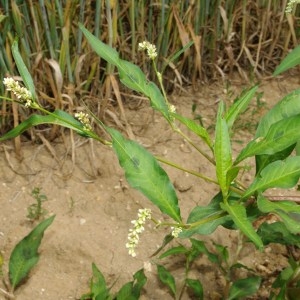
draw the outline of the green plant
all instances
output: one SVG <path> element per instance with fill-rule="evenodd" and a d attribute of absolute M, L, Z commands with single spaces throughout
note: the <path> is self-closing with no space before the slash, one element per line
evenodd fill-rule
<path fill-rule="evenodd" d="M 9 263 L 9 272 L 8 277 L 9 281 L 9 285 L 5 284 L 7 289 L 0 288 L 0 292 L 8 299 L 14 298 L 13 292 L 21 285 L 28 276 L 31 270 L 37 263 L 39 259 L 39 255 L 38 250 L 45 231 L 51 224 L 56 216 L 52 216 L 38 224 L 34 229 L 15 246 L 10 256 Z"/>
<path fill-rule="evenodd" d="M 157 269 L 158 275 L 160 279 L 169 289 L 175 299 L 181 299 L 182 295 L 186 288 L 192 291 L 194 296 L 198 299 L 204 299 L 204 289 L 201 282 L 197 279 L 189 278 L 189 272 L 192 268 L 193 264 L 200 255 L 205 255 L 211 263 L 215 265 L 224 277 L 226 283 L 224 289 L 224 294 L 227 295 L 225 299 L 234 299 L 248 296 L 254 294 L 258 289 L 261 282 L 261 278 L 255 275 L 255 271 L 237 261 L 236 259 L 230 260 L 228 249 L 222 245 L 214 244 L 214 251 L 209 250 L 203 241 L 191 238 L 190 237 L 191 247 L 186 247 L 182 245 L 171 248 L 159 256 L 159 260 L 174 255 L 184 255 L 185 259 L 185 275 L 183 281 L 180 283 L 175 284 L 175 279 L 167 269 L 158 264 Z M 252 275 L 251 276 L 236 279 L 236 271 L 241 269 L 245 270 Z M 175 289 L 177 285 L 179 289 Z"/>
<path fill-rule="evenodd" d="M 35 187 L 32 191 L 32 196 L 36 201 L 36 203 L 31 204 L 28 208 L 28 212 L 27 219 L 28 217 L 31 221 L 35 221 L 38 220 L 46 214 L 48 212 L 42 207 L 42 203 L 45 201 L 47 201 L 47 196 L 43 194 L 40 193 L 41 189 L 37 187 Z"/>
<path fill-rule="evenodd" d="M 201 300 L 202 294 L 201 281 L 188 277 L 188 271 L 193 260 L 201 253 L 207 255 L 210 260 L 217 264 L 227 279 L 223 294 L 225 299 L 234 299 L 254 294 L 259 289 L 261 278 L 252 274 L 244 278 L 234 278 L 229 276 L 233 268 L 248 268 L 242 265 L 229 264 L 227 249 L 221 245 L 215 245 L 216 254 L 209 251 L 201 240 L 196 240 L 194 236 L 211 234 L 220 226 L 230 230 L 238 230 L 244 236 L 242 241 L 252 243 L 262 252 L 265 245 L 272 243 L 281 243 L 287 245 L 299 245 L 300 224 L 297 220 L 300 216 L 300 208 L 293 199 L 279 200 L 266 196 L 265 192 L 273 187 L 286 189 L 296 186 L 300 176 L 300 156 L 293 153 L 300 138 L 300 90 L 295 91 L 285 97 L 278 103 L 260 120 L 254 138 L 233 159 L 231 141 L 235 121 L 247 108 L 258 89 L 258 85 L 254 85 L 242 94 L 230 107 L 226 108 L 224 102 L 220 101 L 215 123 L 215 134 L 212 138 L 207 130 L 197 122 L 176 113 L 176 108 L 169 104 L 163 84 L 163 74 L 158 72 L 156 62 L 156 48 L 148 42 L 141 43 L 140 48 L 147 51 L 156 74 L 160 87 L 148 80 L 139 67 L 120 58 L 117 51 L 99 40 L 80 23 L 79 27 L 95 52 L 110 64 L 118 69 L 121 82 L 129 88 L 146 96 L 150 101 L 150 105 L 164 117 L 174 131 L 180 135 L 201 155 L 211 163 L 211 167 L 215 170 L 215 179 L 193 170 L 189 170 L 163 158 L 155 157 L 135 141 L 129 140 L 118 131 L 107 126 L 86 107 L 86 112 L 78 112 L 73 116 L 59 109 L 48 111 L 39 104 L 32 79 L 19 53 L 16 41 L 12 49 L 16 64 L 25 84 L 26 90 L 9 77 L 4 80 L 5 87 L 17 96 L 17 101 L 6 97 L 1 98 L 38 110 L 41 114 L 33 115 L 0 138 L 1 141 L 18 136 L 30 127 L 45 123 L 56 124 L 72 129 L 84 137 L 93 138 L 105 145 L 111 145 L 124 169 L 126 179 L 131 186 L 140 191 L 171 220 L 165 221 L 156 220 L 149 209 L 139 210 L 138 219 L 132 222 L 134 227 L 129 231 L 127 247 L 130 255 L 135 256 L 135 249 L 139 240 L 139 236 L 144 229 L 144 223 L 149 219 L 155 223 L 157 227 L 171 227 L 171 233 L 165 240 L 160 251 L 175 238 L 188 239 L 192 245 L 191 250 L 185 247 L 173 248 L 163 255 L 184 254 L 187 262 L 187 273 L 179 293 L 177 292 L 175 279 L 166 268 L 158 264 L 158 275 L 161 281 L 168 286 L 175 299 L 181 299 L 185 287 L 190 287 Z M 187 220 L 183 220 L 176 192 L 160 162 L 182 170 L 219 187 L 218 195 L 213 195 L 207 206 L 196 206 L 190 213 Z M 250 184 L 242 182 L 239 174 L 248 170 L 245 160 L 251 157 L 255 159 L 256 172 Z M 95 133 L 89 121 L 92 116 L 98 125 L 107 132 L 112 140 L 106 140 Z M 192 132 L 201 142 L 195 142 L 179 129 L 178 122 Z M 269 215 L 274 215 L 279 219 L 270 225 L 267 221 Z M 287 62 L 283 61 L 282 65 L 291 66 Z M 97 288 L 102 289 L 103 280 Z M 261 225 L 256 226 L 258 219 Z M 283 239 L 277 238 L 283 234 Z"/>
<path fill-rule="evenodd" d="M 112 300 L 117 299 L 121 300 L 130 299 L 132 300 L 139 299 L 141 291 L 147 280 L 147 278 L 145 277 L 143 269 L 136 272 L 133 276 L 134 280 L 123 285 L 120 289 L 116 294 L 111 293 L 110 290 L 109 286 L 108 288 L 104 277 L 100 270 L 96 266 L 95 264 L 92 264 L 93 277 L 92 277 L 90 285 L 90 291 L 88 294 L 82 295 L 81 300 L 92 300 L 96 299 L 107 300 Z"/>

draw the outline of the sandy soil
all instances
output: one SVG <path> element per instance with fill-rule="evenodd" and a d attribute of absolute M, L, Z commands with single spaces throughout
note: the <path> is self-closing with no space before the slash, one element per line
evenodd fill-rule
<path fill-rule="evenodd" d="M 32 188 L 39 187 L 48 199 L 43 205 L 49 215 L 55 214 L 56 218 L 46 232 L 40 248 L 40 261 L 32 271 L 27 281 L 14 292 L 17 300 L 57 300 L 78 299 L 84 293 L 88 292 L 92 261 L 96 264 L 105 276 L 109 285 L 116 283 L 113 287 L 114 291 L 131 279 L 134 272 L 145 267 L 148 279 L 142 299 L 172 299 L 166 288 L 160 285 L 156 278 L 154 260 L 149 257 L 160 245 L 168 230 L 154 228 L 150 223 L 141 238 L 136 258 L 129 257 L 125 246 L 128 230 L 140 207 L 148 207 L 152 209 L 157 220 L 163 217 L 144 196 L 130 188 L 126 182 L 116 157 L 110 148 L 74 135 L 75 155 L 72 159 L 72 150 L 69 133 L 65 130 L 63 136 L 50 145 L 40 142 L 24 142 L 22 146 L 23 160 L 16 159 L 12 142 L 0 143 L 0 249 L 5 261 L 3 272 L 6 278 L 9 256 L 15 244 L 27 234 L 35 226 L 27 218 L 27 209 L 34 201 L 31 195 Z M 166 123 L 157 113 L 153 113 L 146 102 L 127 105 L 126 114 L 137 140 L 152 152 L 182 165 L 214 177 L 214 170 L 183 139 L 172 132 Z M 260 90 L 265 92 L 262 100 L 266 103 L 260 108 L 253 102 L 252 107 L 238 124 L 238 130 L 233 147 L 236 152 L 251 138 L 255 125 L 261 114 L 270 106 L 296 87 L 297 82 L 272 81 L 263 83 Z M 171 102 L 175 104 L 179 112 L 186 116 L 191 116 L 193 103 L 197 105 L 196 113 L 200 114 L 207 126 L 213 123 L 218 101 L 223 98 L 228 102 L 230 91 L 224 92 L 223 86 L 219 84 L 199 89 L 196 93 L 171 97 Z M 171 168 L 165 167 L 177 190 L 184 219 L 194 206 L 208 203 L 217 191 L 217 187 Z M 258 300 L 268 296 L 270 283 L 288 262 L 284 247 L 267 247 L 264 253 L 258 254 L 252 246 L 248 246 L 241 252 L 241 260 L 257 270 L 259 274 L 266 277 Z M 224 286 L 224 280 L 216 267 L 207 262 L 206 258 L 199 258 L 191 275 L 201 280 L 205 289 L 205 299 L 220 299 Z M 219 229 L 211 237 L 199 237 L 211 245 L 211 241 L 223 244 L 234 250 L 237 242 L 237 233 Z M 183 277 L 184 269 L 180 259 L 160 261 L 172 271 L 178 281 Z M 244 86 L 239 86 L 230 88 L 234 94 Z M 192 299 L 186 292 L 182 299 Z M 4 298 L 0 293 L 0 300 Z"/>

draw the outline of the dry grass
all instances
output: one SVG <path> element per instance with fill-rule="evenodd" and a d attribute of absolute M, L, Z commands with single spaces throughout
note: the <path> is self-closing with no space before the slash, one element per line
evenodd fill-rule
<path fill-rule="evenodd" d="M 115 1 L 111 0 L 79 1 L 32 1 L 0 0 L 0 69 L 1 77 L 17 74 L 10 50 L 13 40 L 18 37 L 22 55 L 34 79 L 41 103 L 49 109 L 58 108 L 72 112 L 76 109 L 80 109 L 82 100 L 88 102 L 100 118 L 119 115 L 129 135 L 132 135 L 128 126 L 123 108 L 122 98 L 123 89 L 118 86 L 114 69 L 92 53 L 77 26 L 78 22 L 84 23 L 86 27 L 103 41 L 116 48 L 120 52 L 122 57 L 138 64 L 148 75 L 154 81 L 154 75 L 144 54 L 137 52 L 138 42 L 148 40 L 156 45 L 159 53 L 158 66 L 163 70 L 167 90 L 187 83 L 196 86 L 199 81 L 206 82 L 220 78 L 226 79 L 238 72 L 243 80 L 253 76 L 260 78 L 270 75 L 287 51 L 296 44 L 299 34 L 295 28 L 299 19 L 294 16 L 286 17 L 284 11 L 286 0 L 235 0 L 155 1 Z M 18 123 L 31 112 L 21 110 L 17 111 L 5 102 L 1 101 L 1 112 L 0 119 L 3 131 Z M 180 56 L 171 60 L 175 53 L 188 44 L 191 40 L 195 43 Z M 54 138 L 57 134 L 57 128 L 52 128 L 48 138 Z M 0 86 L 1 94 L 5 93 L 3 86 Z"/>

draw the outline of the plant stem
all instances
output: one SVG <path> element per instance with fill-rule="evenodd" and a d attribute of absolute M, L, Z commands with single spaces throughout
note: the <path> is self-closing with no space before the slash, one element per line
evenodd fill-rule
<path fill-rule="evenodd" d="M 15 299 L 15 296 L 12 294 L 8 292 L 1 288 L 0 287 L 0 292 L 4 294 L 5 296 L 6 297 L 10 299 Z"/>
<path fill-rule="evenodd" d="M 210 162 L 214 165 L 215 165 L 215 162 L 213 158 L 212 158 L 201 149 L 195 145 L 193 141 L 182 132 L 179 128 L 175 128 L 173 124 L 169 121 L 170 124 L 173 130 L 179 134 L 193 147 Z M 165 100 L 168 106 L 169 108 L 170 106 L 170 105 L 168 101 L 167 95 L 165 91 L 164 84 L 163 86 L 162 74 L 158 72 L 156 64 L 153 59 L 153 66 L 157 77 L 160 85 L 161 90 L 163 94 Z"/>
<path fill-rule="evenodd" d="M 84 131 L 89 137 L 94 139 L 100 142 L 105 145 L 111 145 L 111 142 L 105 140 L 101 138 L 95 133 L 91 131 L 88 131 L 84 130 L 80 127 L 78 127 L 79 132 L 80 131 Z M 68 121 L 63 118 L 61 118 L 58 116 L 49 111 L 48 111 L 42 107 L 38 106 L 37 106 L 33 108 L 35 108 L 45 113 L 46 114 L 50 115 L 66 123 L 70 123 Z M 74 127 L 77 127 L 73 125 L 75 124 L 70 124 Z"/>
<path fill-rule="evenodd" d="M 183 133 L 180 129 L 176 128 L 173 128 L 175 131 L 176 132 L 179 134 L 193 147 L 203 156 L 211 163 L 214 165 L 215 165 L 215 163 L 214 159 L 207 154 L 201 149 L 195 145 L 193 141 Z"/>
<path fill-rule="evenodd" d="M 216 220 L 228 214 L 224 211 L 225 212 L 220 212 L 216 214 L 214 214 L 214 215 L 207 218 L 201 219 L 201 220 L 191 224 L 188 225 L 190 225 L 189 229 L 193 228 L 206 223 Z"/>
<path fill-rule="evenodd" d="M 218 185 L 218 183 L 217 181 L 202 174 L 195 171 L 186 169 L 170 161 L 163 159 L 165 158 L 157 157 L 158 156 L 154 157 L 159 161 L 173 167 L 188 173 L 203 179 L 204 180 L 215 184 Z"/>

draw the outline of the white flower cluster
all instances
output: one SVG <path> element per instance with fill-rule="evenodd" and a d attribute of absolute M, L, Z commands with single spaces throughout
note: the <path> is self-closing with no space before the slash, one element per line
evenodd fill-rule
<path fill-rule="evenodd" d="M 126 247 L 130 256 L 134 257 L 136 256 L 135 248 L 136 248 L 139 241 L 139 234 L 143 232 L 144 230 L 144 223 L 145 225 L 147 219 L 151 219 L 151 210 L 146 208 L 144 209 L 139 209 L 138 214 L 138 219 L 130 222 L 133 224 L 133 229 L 132 227 L 129 231 L 128 238 L 128 242 L 126 243 Z"/>
<path fill-rule="evenodd" d="M 172 113 L 176 113 L 176 107 L 173 105 L 169 105 L 169 111 Z"/>
<path fill-rule="evenodd" d="M 4 77 L 3 83 L 8 91 L 12 91 L 16 96 L 18 99 L 24 103 L 26 107 L 30 107 L 31 106 L 33 101 L 32 98 L 31 92 L 24 87 L 20 86 L 19 82 L 10 77 L 6 77 L 5 79 Z"/>
<path fill-rule="evenodd" d="M 147 41 L 143 41 L 142 43 L 139 43 L 138 48 L 139 51 L 143 51 L 146 50 L 147 52 L 148 57 L 152 60 L 153 60 L 157 57 L 157 53 L 156 46 Z"/>
<path fill-rule="evenodd" d="M 285 12 L 288 13 L 292 13 L 292 11 L 295 5 L 299 3 L 300 3 L 300 0 L 289 0 L 289 1 L 286 7 Z"/>
<path fill-rule="evenodd" d="M 182 228 L 180 227 L 171 227 L 172 230 L 171 234 L 174 238 L 178 238 L 179 234 L 182 232 Z"/>
<path fill-rule="evenodd" d="M 75 113 L 75 118 L 77 118 L 83 125 L 84 130 L 91 131 L 92 129 L 92 127 L 90 121 L 89 116 L 88 114 L 83 112 L 78 112 L 80 113 Z"/>

